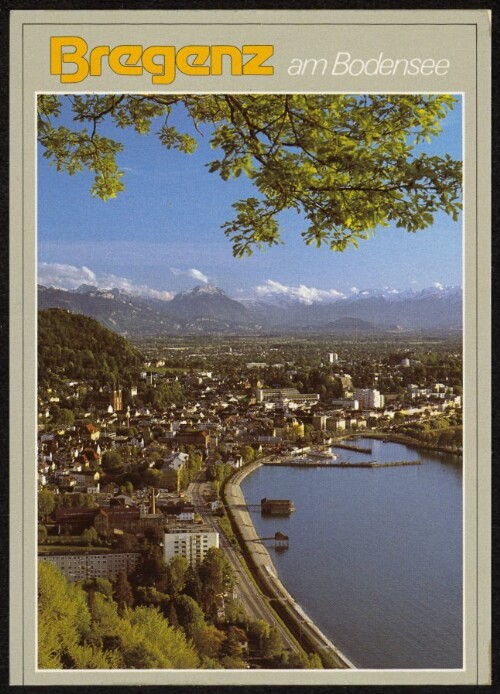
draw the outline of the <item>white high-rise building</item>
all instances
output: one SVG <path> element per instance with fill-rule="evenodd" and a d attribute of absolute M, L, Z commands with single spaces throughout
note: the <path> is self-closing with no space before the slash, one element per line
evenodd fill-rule
<path fill-rule="evenodd" d="M 336 353 L 329 353 L 328 356 L 329 363 L 337 363 L 338 361 L 338 354 Z"/>
<path fill-rule="evenodd" d="M 202 563 L 209 549 L 213 547 L 219 548 L 219 533 L 208 528 L 202 528 L 198 527 L 178 527 L 170 529 L 164 534 L 164 558 L 166 562 L 174 556 L 181 556 L 185 557 L 191 566 L 196 566 Z"/>
<path fill-rule="evenodd" d="M 378 408 L 382 408 L 384 405 L 384 397 L 377 389 L 357 389 L 353 395 L 353 399 L 359 401 L 359 407 L 361 410 Z"/>

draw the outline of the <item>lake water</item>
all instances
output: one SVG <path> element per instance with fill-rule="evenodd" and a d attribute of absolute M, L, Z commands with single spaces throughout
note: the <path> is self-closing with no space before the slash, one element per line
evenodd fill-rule
<path fill-rule="evenodd" d="M 430 452 L 393 443 L 364 439 L 358 444 L 373 447 L 370 455 L 332 448 L 340 460 L 361 461 L 422 460 L 422 465 L 405 467 L 332 469 L 262 466 L 243 481 L 242 487 L 247 503 L 258 503 L 262 497 L 292 499 L 297 510 L 289 517 L 270 518 L 253 511 L 252 517 L 259 536 L 270 537 L 278 530 L 290 536 L 289 550 L 269 550 L 284 585 L 328 637 L 360 668 L 407 669 L 462 668 L 462 472 L 460 459 L 455 456 Z"/>

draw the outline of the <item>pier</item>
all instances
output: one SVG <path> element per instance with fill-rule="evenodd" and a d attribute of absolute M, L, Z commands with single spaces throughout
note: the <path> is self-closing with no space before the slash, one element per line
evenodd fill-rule
<path fill-rule="evenodd" d="M 355 445 L 350 445 L 338 442 L 332 444 L 332 447 L 348 450 L 356 452 L 371 454 L 373 449 L 368 447 L 363 447 Z"/>
<path fill-rule="evenodd" d="M 292 501 L 287 499 L 273 500 L 265 498 L 259 503 L 246 503 L 244 504 L 232 505 L 231 508 L 240 510 L 251 511 L 261 511 L 261 515 L 282 516 L 288 516 L 296 509 Z"/>
<path fill-rule="evenodd" d="M 257 538 L 247 540 L 247 542 L 262 542 L 260 543 L 269 542 L 274 542 L 274 548 L 278 550 L 288 549 L 289 545 L 289 537 L 283 533 L 278 530 L 273 536 L 265 537 L 255 537 Z"/>
<path fill-rule="evenodd" d="M 385 467 L 408 466 L 421 465 L 423 461 L 419 460 L 405 460 L 401 461 L 394 461 L 380 462 L 374 461 L 360 462 L 356 462 L 342 461 L 336 464 L 330 465 L 328 467 L 340 467 L 344 468 L 349 467 L 358 467 L 376 468 Z"/>
<path fill-rule="evenodd" d="M 377 468 L 386 467 L 409 466 L 422 465 L 422 460 L 408 460 L 379 462 L 374 460 L 370 461 L 350 462 L 352 461 L 318 462 L 304 458 L 303 463 L 300 459 L 286 460 L 279 462 L 274 461 L 265 463 L 265 465 L 284 467 L 324 468 Z"/>

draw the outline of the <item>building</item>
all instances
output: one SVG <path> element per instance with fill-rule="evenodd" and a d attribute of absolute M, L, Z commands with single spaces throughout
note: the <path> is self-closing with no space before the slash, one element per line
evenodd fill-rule
<path fill-rule="evenodd" d="M 93 526 L 96 514 L 96 509 L 80 508 L 58 508 L 56 511 L 56 528 L 58 534 L 67 533 L 73 535 L 80 535 L 84 530 Z"/>
<path fill-rule="evenodd" d="M 160 502 L 157 503 L 161 508 L 165 516 L 175 517 L 179 522 L 193 522 L 195 517 L 195 509 L 194 505 L 185 502 L 175 503 L 168 501 L 165 503 Z"/>
<path fill-rule="evenodd" d="M 129 552 L 109 553 L 86 553 L 57 555 L 57 554 L 40 555 L 39 560 L 51 563 L 71 582 L 92 578 L 104 578 L 112 581 L 121 573 L 130 574 L 138 564 L 141 554 Z"/>
<path fill-rule="evenodd" d="M 102 508 L 95 514 L 94 522 L 94 526 L 99 534 L 106 536 L 113 533 L 115 529 L 121 530 L 127 532 L 133 531 L 137 529 L 140 516 L 140 511 L 139 507 L 131 507 L 113 506 L 106 509 Z"/>
<path fill-rule="evenodd" d="M 340 431 L 344 431 L 346 428 L 346 421 L 344 417 L 328 417 L 328 427 L 331 431 L 335 432 Z"/>
<path fill-rule="evenodd" d="M 295 510 L 293 502 L 287 499 L 273 499 L 261 498 L 261 515 L 288 515 Z"/>
<path fill-rule="evenodd" d="M 288 388 L 268 389 L 256 388 L 256 398 L 257 402 L 262 403 L 289 404 L 287 403 L 303 404 L 301 405 L 312 404 L 318 402 L 320 398 L 319 394 L 302 394 L 295 388 Z"/>
<path fill-rule="evenodd" d="M 181 452 L 178 452 L 173 454 L 167 458 L 162 466 L 162 469 L 169 468 L 177 472 L 186 465 L 189 459 L 189 454 Z"/>
<path fill-rule="evenodd" d="M 207 527 L 182 527 L 178 527 L 169 529 L 164 533 L 164 557 L 166 562 L 175 556 L 181 556 L 185 557 L 191 566 L 196 566 L 202 563 L 209 549 L 219 547 L 219 533 Z"/>
<path fill-rule="evenodd" d="M 176 432 L 173 439 L 176 444 L 190 445 L 201 449 L 207 451 L 210 445 L 217 446 L 217 436 L 211 436 L 207 430 L 190 430 L 184 429 Z"/>
<path fill-rule="evenodd" d="M 81 436 L 84 441 L 97 441 L 100 436 L 100 432 L 93 424 L 89 423 L 84 425 L 81 432 Z"/>
<path fill-rule="evenodd" d="M 354 392 L 353 397 L 354 400 L 358 400 L 360 409 L 363 410 L 382 408 L 384 405 L 384 397 L 377 389 L 359 389 Z"/>
<path fill-rule="evenodd" d="M 128 532 L 133 534 L 142 533 L 147 530 L 156 528 L 162 530 L 166 520 L 162 513 L 147 513 L 144 506 L 142 509 L 136 506 L 130 507 L 112 506 L 108 508 L 100 508 L 95 517 L 94 522 L 94 526 L 99 534 L 106 537 L 115 534 L 116 531 Z"/>
<path fill-rule="evenodd" d="M 110 404 L 115 412 L 123 410 L 123 397 L 122 390 L 114 388 L 110 396 Z"/>
<path fill-rule="evenodd" d="M 277 531 L 274 536 L 275 542 L 275 548 L 278 549 L 287 549 L 289 545 L 289 540 L 288 536 L 279 531 Z"/>
<path fill-rule="evenodd" d="M 326 415 L 322 414 L 318 415 L 314 415 L 312 418 L 312 424 L 315 430 L 319 431 L 323 431 L 326 430 L 326 423 L 327 419 Z"/>
<path fill-rule="evenodd" d="M 359 400 L 352 398 L 336 398 L 331 401 L 332 407 L 335 409 L 347 409 L 358 410 L 360 406 Z"/>
<path fill-rule="evenodd" d="M 336 353 L 328 353 L 328 359 L 329 363 L 334 364 L 336 364 L 338 361 L 338 354 Z"/>

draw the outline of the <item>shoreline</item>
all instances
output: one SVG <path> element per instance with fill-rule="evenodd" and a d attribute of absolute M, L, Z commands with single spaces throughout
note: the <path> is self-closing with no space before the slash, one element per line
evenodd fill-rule
<path fill-rule="evenodd" d="M 352 440 L 357 438 L 366 439 L 371 439 L 384 440 L 388 442 L 399 443 L 403 445 L 416 447 L 440 453 L 444 453 L 450 455 L 454 455 L 463 459 L 463 450 L 452 450 L 448 447 L 441 446 L 419 441 L 405 435 L 392 432 L 364 432 L 362 433 L 348 434 L 338 438 L 337 441 Z M 336 443 L 331 443 L 329 447 L 335 447 Z"/>
<path fill-rule="evenodd" d="M 323 665 L 327 668 L 358 669 L 316 625 L 290 594 L 282 583 L 275 565 L 268 550 L 259 538 L 250 514 L 246 507 L 246 501 L 241 488 L 242 481 L 259 467 L 268 464 L 269 455 L 239 469 L 227 480 L 223 492 L 224 501 L 239 544 L 248 566 L 264 596 L 272 603 L 272 607 L 293 636 L 302 644 L 308 644 L 312 651 L 322 656 L 334 657 L 335 665 Z M 435 452 L 451 454 L 462 460 L 462 452 L 445 450 L 429 445 L 420 446 L 418 442 L 398 434 L 377 432 L 355 433 L 354 438 L 375 439 L 434 450 Z M 338 442 L 352 439 L 354 434 L 340 436 Z M 334 447 L 336 443 L 332 442 L 328 447 Z"/>
<path fill-rule="evenodd" d="M 259 586 L 273 604 L 273 608 L 282 619 L 295 637 L 309 644 L 313 652 L 333 659 L 339 669 L 356 669 L 356 667 L 317 626 L 289 593 L 282 582 L 268 550 L 259 539 L 249 512 L 246 508 L 246 502 L 240 484 L 246 477 L 264 464 L 262 461 L 255 461 L 236 472 L 226 483 L 224 489 L 224 500 L 237 531 L 237 535 L 242 551 Z"/>

